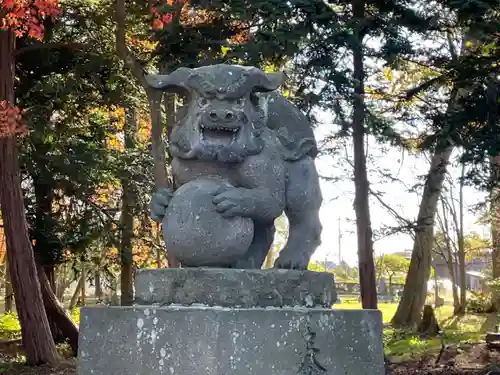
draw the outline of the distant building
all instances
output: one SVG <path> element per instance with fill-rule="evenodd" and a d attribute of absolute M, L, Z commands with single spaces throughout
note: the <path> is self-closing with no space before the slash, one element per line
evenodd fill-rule
<path fill-rule="evenodd" d="M 480 251 L 479 255 L 475 256 L 471 259 L 466 261 L 465 267 L 466 269 L 466 277 L 465 284 L 467 289 L 472 290 L 480 290 L 484 284 L 484 280 L 486 279 L 485 270 L 491 269 L 492 264 L 491 255 L 491 249 L 486 248 Z M 438 279 L 447 279 L 451 280 L 449 269 L 446 260 L 441 255 L 435 254 L 431 264 L 434 269 L 435 274 Z M 452 266 L 454 271 L 455 279 L 457 285 L 460 285 L 460 277 L 458 261 L 454 257 Z"/>

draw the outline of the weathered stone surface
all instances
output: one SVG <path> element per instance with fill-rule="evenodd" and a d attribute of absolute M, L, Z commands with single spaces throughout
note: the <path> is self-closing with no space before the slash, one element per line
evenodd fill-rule
<path fill-rule="evenodd" d="M 318 151 L 313 129 L 306 116 L 294 105 L 276 91 L 286 76 L 281 73 L 265 72 L 258 68 L 224 64 L 217 64 L 190 69 L 183 66 L 167 75 L 149 75 L 145 78 L 152 87 L 159 90 L 190 93 L 184 96 L 186 112 L 173 127 L 169 139 L 172 173 L 179 189 L 189 183 L 199 184 L 200 179 L 218 177 L 230 184 L 208 199 L 206 192 L 194 188 L 185 195 L 176 196 L 164 189 L 155 192 L 151 204 L 152 218 L 159 222 L 167 217 L 166 234 L 167 249 L 185 260 L 185 264 L 191 266 L 210 266 L 234 268 L 261 268 L 272 243 L 275 232 L 274 221 L 286 210 L 290 224 L 288 239 L 275 263 L 276 268 L 305 270 L 320 241 L 322 227 L 318 216 L 322 200 L 319 178 L 314 161 Z M 254 229 L 251 244 L 241 251 L 246 240 L 239 242 L 226 232 L 231 228 L 222 226 L 220 217 L 211 226 L 210 217 L 214 217 L 210 204 L 223 217 L 252 219 Z M 207 222 L 195 223 L 191 218 L 198 216 Z M 178 206 L 173 211 L 169 211 L 170 204 Z M 218 240 L 227 236 L 231 241 Z M 199 214 L 202 203 L 202 211 L 209 215 Z M 247 227 L 241 233 L 248 233 Z"/>
<path fill-rule="evenodd" d="M 307 271 L 271 269 L 259 270 L 220 269 L 210 268 L 177 268 L 168 269 L 137 270 L 135 283 L 136 303 L 143 305 L 158 304 L 162 305 L 175 304 L 185 305 L 200 304 L 211 306 L 236 307 L 296 306 L 315 307 L 330 307 L 336 302 L 336 293 L 333 274 Z"/>
<path fill-rule="evenodd" d="M 174 194 L 169 204 L 166 215 L 163 221 L 163 231 L 166 247 L 169 253 L 186 266 L 198 266 L 231 265 L 244 256 L 253 240 L 254 233 L 252 220 L 244 217 L 224 217 L 216 211 L 216 207 L 212 202 L 215 192 L 222 187 L 232 187 L 226 182 L 213 179 L 198 179 L 182 185 Z"/>
<path fill-rule="evenodd" d="M 164 307 L 156 308 L 142 307 L 100 307 L 82 308 L 80 326 L 79 375 L 158 375 L 162 374 L 217 375 L 293 375 L 297 374 L 354 375 L 384 375 L 381 312 L 374 310 L 346 310 L 287 308 L 232 309 L 208 307 Z M 313 340 L 306 341 L 308 328 L 315 336 Z M 311 347 L 319 350 L 314 356 Z"/>

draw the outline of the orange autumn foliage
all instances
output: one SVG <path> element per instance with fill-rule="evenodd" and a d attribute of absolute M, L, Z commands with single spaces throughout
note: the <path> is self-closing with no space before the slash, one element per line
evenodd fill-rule
<path fill-rule="evenodd" d="M 14 106 L 10 103 L 4 100 L 0 102 L 0 137 L 6 137 L 18 134 L 24 135 L 27 134 L 27 127 L 22 121 L 21 113 L 20 109 Z"/>
<path fill-rule="evenodd" d="M 202 24 L 208 24 L 216 17 L 217 12 L 204 9 L 195 9 L 189 8 L 189 0 L 159 0 L 157 3 L 159 7 L 166 4 L 170 9 L 170 11 L 163 13 L 158 11 L 156 6 L 152 8 L 153 18 L 153 29 L 160 30 L 168 26 L 174 19 L 174 17 L 179 21 L 181 25 L 188 25 L 192 26 Z M 236 33 L 230 40 L 232 43 L 239 44 L 243 43 L 248 40 L 250 33 L 250 29 L 246 23 L 238 20 L 233 20 L 231 26 Z"/>
<path fill-rule="evenodd" d="M 0 0 L 0 32 L 5 31 L 9 31 L 14 33 L 16 37 L 21 37 L 25 35 L 39 40 L 43 37 L 44 27 L 42 23 L 44 19 L 56 16 L 59 13 L 58 0 Z M 23 135 L 27 133 L 27 127 L 22 123 L 21 110 L 4 100 L 0 102 L 0 137 L 7 137 L 19 134 Z"/>
<path fill-rule="evenodd" d="M 43 19 L 56 16 L 59 13 L 58 0 L 0 0 L 0 29 L 13 31 L 17 37 L 27 35 L 36 39 L 42 39 L 44 28 L 42 23 Z"/>
<path fill-rule="evenodd" d="M 151 53 L 155 50 L 157 43 L 156 41 L 153 41 L 149 39 L 140 39 L 136 36 L 132 35 L 131 33 L 127 33 L 126 36 L 126 41 L 128 45 L 139 50 L 142 53 Z"/>
<path fill-rule="evenodd" d="M 157 2 L 157 6 L 152 8 L 153 19 L 152 24 L 152 29 L 159 30 L 163 28 L 167 25 L 172 22 L 174 15 L 173 11 L 167 12 L 162 12 L 157 9 L 160 7 L 166 5 L 173 10 L 175 9 L 176 12 L 180 12 L 182 13 L 187 11 L 187 4 L 188 4 L 186 0 L 161 0 Z"/>
<path fill-rule="evenodd" d="M 138 143 L 142 144 L 146 144 L 149 140 L 151 135 L 151 121 L 150 116 L 148 112 L 139 112 L 137 117 L 138 123 L 137 134 L 137 138 Z"/>

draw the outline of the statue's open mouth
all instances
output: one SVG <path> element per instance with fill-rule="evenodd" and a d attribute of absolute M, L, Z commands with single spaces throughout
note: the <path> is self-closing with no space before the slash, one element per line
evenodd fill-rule
<path fill-rule="evenodd" d="M 219 125 L 215 125 L 200 124 L 200 130 L 201 140 L 208 143 L 226 145 L 236 141 L 237 136 L 240 130 L 240 126 L 235 125 L 237 124 L 223 126 Z"/>

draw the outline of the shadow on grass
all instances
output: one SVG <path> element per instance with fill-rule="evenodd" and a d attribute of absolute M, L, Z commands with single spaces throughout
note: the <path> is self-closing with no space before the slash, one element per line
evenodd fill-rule
<path fill-rule="evenodd" d="M 384 349 L 386 355 L 399 357 L 404 359 L 411 358 L 433 354 L 437 354 L 442 345 L 456 345 L 479 342 L 484 340 L 484 334 L 489 331 L 493 330 L 498 321 L 498 316 L 495 314 L 466 314 L 464 315 L 449 316 L 440 320 L 440 325 L 443 332 L 443 336 L 428 338 L 424 338 L 417 334 L 402 330 L 394 330 L 390 326 L 386 326 L 384 332 Z"/>
<path fill-rule="evenodd" d="M 453 316 L 451 316 L 442 321 L 441 324 L 442 328 L 450 329 L 451 330 L 455 330 L 458 328 L 458 324 L 460 321 L 461 316 L 455 315 Z"/>

